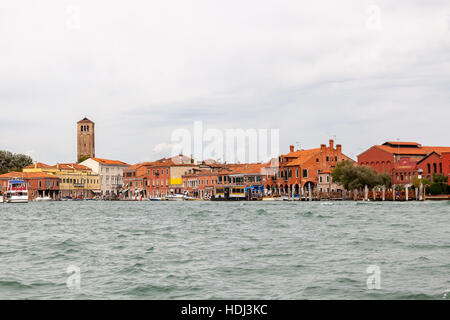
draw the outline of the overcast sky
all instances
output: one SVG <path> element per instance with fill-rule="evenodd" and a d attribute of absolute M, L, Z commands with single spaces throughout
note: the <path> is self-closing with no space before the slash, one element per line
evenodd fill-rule
<path fill-rule="evenodd" d="M 0 149 L 29 154 L 36 160 L 51 164 L 76 161 L 76 122 L 86 116 L 96 123 L 96 153 L 98 157 L 123 160 L 131 163 L 156 159 L 167 154 L 172 131 L 181 128 L 192 129 L 193 121 L 203 120 L 205 127 L 221 129 L 234 128 L 280 128 L 280 152 L 287 152 L 290 144 L 299 143 L 303 149 L 317 147 L 332 137 L 343 146 L 344 153 L 353 158 L 371 145 L 397 139 L 420 142 L 425 145 L 450 145 L 450 0 L 404 1 L 197 0 L 131 1 L 31 0 L 25 1 L 2 1 L 0 11 Z"/>

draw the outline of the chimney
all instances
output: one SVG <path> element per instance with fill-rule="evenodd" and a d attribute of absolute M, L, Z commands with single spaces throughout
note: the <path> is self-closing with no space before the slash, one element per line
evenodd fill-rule
<path fill-rule="evenodd" d="M 329 145 L 330 149 L 334 149 L 334 140 L 330 139 L 329 141 Z"/>
<path fill-rule="evenodd" d="M 342 153 L 342 145 L 341 144 L 337 144 L 336 147 L 336 149 L 338 153 Z"/>
<path fill-rule="evenodd" d="M 321 144 L 321 149 L 322 153 L 324 150 L 325 152 L 326 146 L 325 144 Z"/>
<path fill-rule="evenodd" d="M 290 145 L 290 152 L 294 152 L 294 146 L 292 145 Z"/>

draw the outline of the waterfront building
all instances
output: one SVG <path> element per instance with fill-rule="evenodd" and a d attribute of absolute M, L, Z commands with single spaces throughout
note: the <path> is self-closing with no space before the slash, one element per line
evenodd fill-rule
<path fill-rule="evenodd" d="M 255 163 L 249 164 L 226 164 L 216 169 L 217 179 L 214 188 L 214 199 L 245 199 L 249 200 L 262 198 L 264 194 L 264 185 L 266 185 L 266 169 L 269 164 Z"/>
<path fill-rule="evenodd" d="M 77 122 L 77 163 L 83 158 L 95 158 L 95 123 L 88 119 L 89 118 L 85 118 Z"/>
<path fill-rule="evenodd" d="M 39 172 L 53 175 L 59 179 L 59 196 L 63 198 L 67 197 L 76 198 L 91 198 L 97 196 L 101 193 L 100 186 L 99 175 L 92 172 L 91 168 L 75 163 L 59 163 L 54 166 L 50 166 L 42 163 L 35 163 L 24 168 L 22 172 Z"/>
<path fill-rule="evenodd" d="M 55 200 L 59 198 L 60 188 L 60 184 L 59 186 L 60 179 L 53 175 L 42 172 L 10 172 L 0 175 L 0 190 L 2 195 L 5 191 L 6 192 L 9 180 L 17 178 L 23 180 L 27 185 L 29 202 L 39 197 L 49 197 Z"/>
<path fill-rule="evenodd" d="M 317 188 L 320 183 L 320 176 L 327 177 L 321 173 L 329 172 L 330 175 L 338 163 L 344 161 L 354 161 L 342 152 L 342 145 L 339 144 L 334 147 L 334 140 L 329 140 L 329 145 L 323 144 L 318 148 L 302 150 L 294 150 L 294 146 L 290 145 L 290 153 L 279 156 L 278 161 L 272 161 L 271 165 L 267 167 L 266 174 L 267 180 L 266 189 L 269 194 L 276 195 L 284 195 L 297 197 L 297 196 L 306 194 L 306 191 L 316 192 L 321 191 Z M 334 185 L 330 185 L 330 192 L 334 192 L 339 191 L 343 187 Z M 278 163 L 278 168 L 276 168 L 276 163 Z"/>
<path fill-rule="evenodd" d="M 215 188 L 218 183 L 218 170 L 223 167 L 215 166 L 211 166 L 208 168 L 202 168 L 202 167 L 190 169 L 182 176 L 184 193 L 189 196 L 197 198 L 210 198 L 213 196 Z"/>
<path fill-rule="evenodd" d="M 82 165 L 89 167 L 92 171 L 94 173 L 98 174 L 100 179 L 100 188 L 102 197 L 108 199 L 118 199 L 120 195 L 121 190 L 123 187 L 123 173 L 125 168 L 130 167 L 130 165 L 124 162 L 116 160 L 103 159 L 99 158 L 91 158 L 79 163 Z"/>
<path fill-rule="evenodd" d="M 138 163 L 130 166 L 123 169 L 123 189 L 121 190 L 121 194 L 120 199 L 135 199 L 143 197 L 147 197 L 147 191 L 145 187 L 147 184 L 147 174 L 149 166 L 151 166 L 151 162 L 146 162 L 142 163 Z"/>
<path fill-rule="evenodd" d="M 331 193 L 344 191 L 342 186 L 338 184 L 333 182 L 332 173 L 332 171 L 328 170 L 323 170 L 325 171 L 321 171 L 318 175 L 318 178 L 317 189 L 320 194 L 325 193 Z"/>
<path fill-rule="evenodd" d="M 450 152 L 442 152 L 442 158 L 443 174 L 448 177 L 448 185 L 450 185 Z"/>
<path fill-rule="evenodd" d="M 358 165 L 367 166 L 375 170 L 379 173 L 386 172 L 391 175 L 392 184 L 408 185 L 412 185 L 414 178 L 421 175 L 432 182 L 434 174 L 445 174 L 445 154 L 450 152 L 450 147 L 423 146 L 416 142 L 398 142 L 388 141 L 381 145 L 376 145 L 361 153 L 358 157 Z"/>
<path fill-rule="evenodd" d="M 164 158 L 153 162 L 146 168 L 147 172 L 146 176 L 147 182 L 146 187 L 147 193 L 149 197 L 159 197 L 184 193 L 183 177 L 189 170 L 198 169 L 199 165 L 195 164 L 192 158 L 180 154 L 180 155 L 169 158 Z"/>

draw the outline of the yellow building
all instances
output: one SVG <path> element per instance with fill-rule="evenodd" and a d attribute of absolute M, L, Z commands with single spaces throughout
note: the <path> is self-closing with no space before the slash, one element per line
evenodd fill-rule
<path fill-rule="evenodd" d="M 60 180 L 60 197 L 65 198 L 65 197 L 78 198 L 92 198 L 101 193 L 100 188 L 100 179 L 98 174 L 93 173 L 90 168 L 82 165 L 69 163 L 63 164 L 56 164 L 55 166 L 51 166 L 41 163 L 36 163 L 24 168 L 22 172 L 43 172 L 57 176 Z"/>

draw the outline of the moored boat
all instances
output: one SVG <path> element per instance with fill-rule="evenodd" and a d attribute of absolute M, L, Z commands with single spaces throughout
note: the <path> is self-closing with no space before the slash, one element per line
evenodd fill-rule
<path fill-rule="evenodd" d="M 27 185 L 23 180 L 19 179 L 13 179 L 8 181 L 8 185 L 7 190 L 4 195 L 4 202 L 9 203 L 28 203 L 28 192 Z"/>
<path fill-rule="evenodd" d="M 165 200 L 172 201 L 183 201 L 185 200 L 185 196 L 182 194 L 175 194 L 171 195 L 165 196 Z"/>

